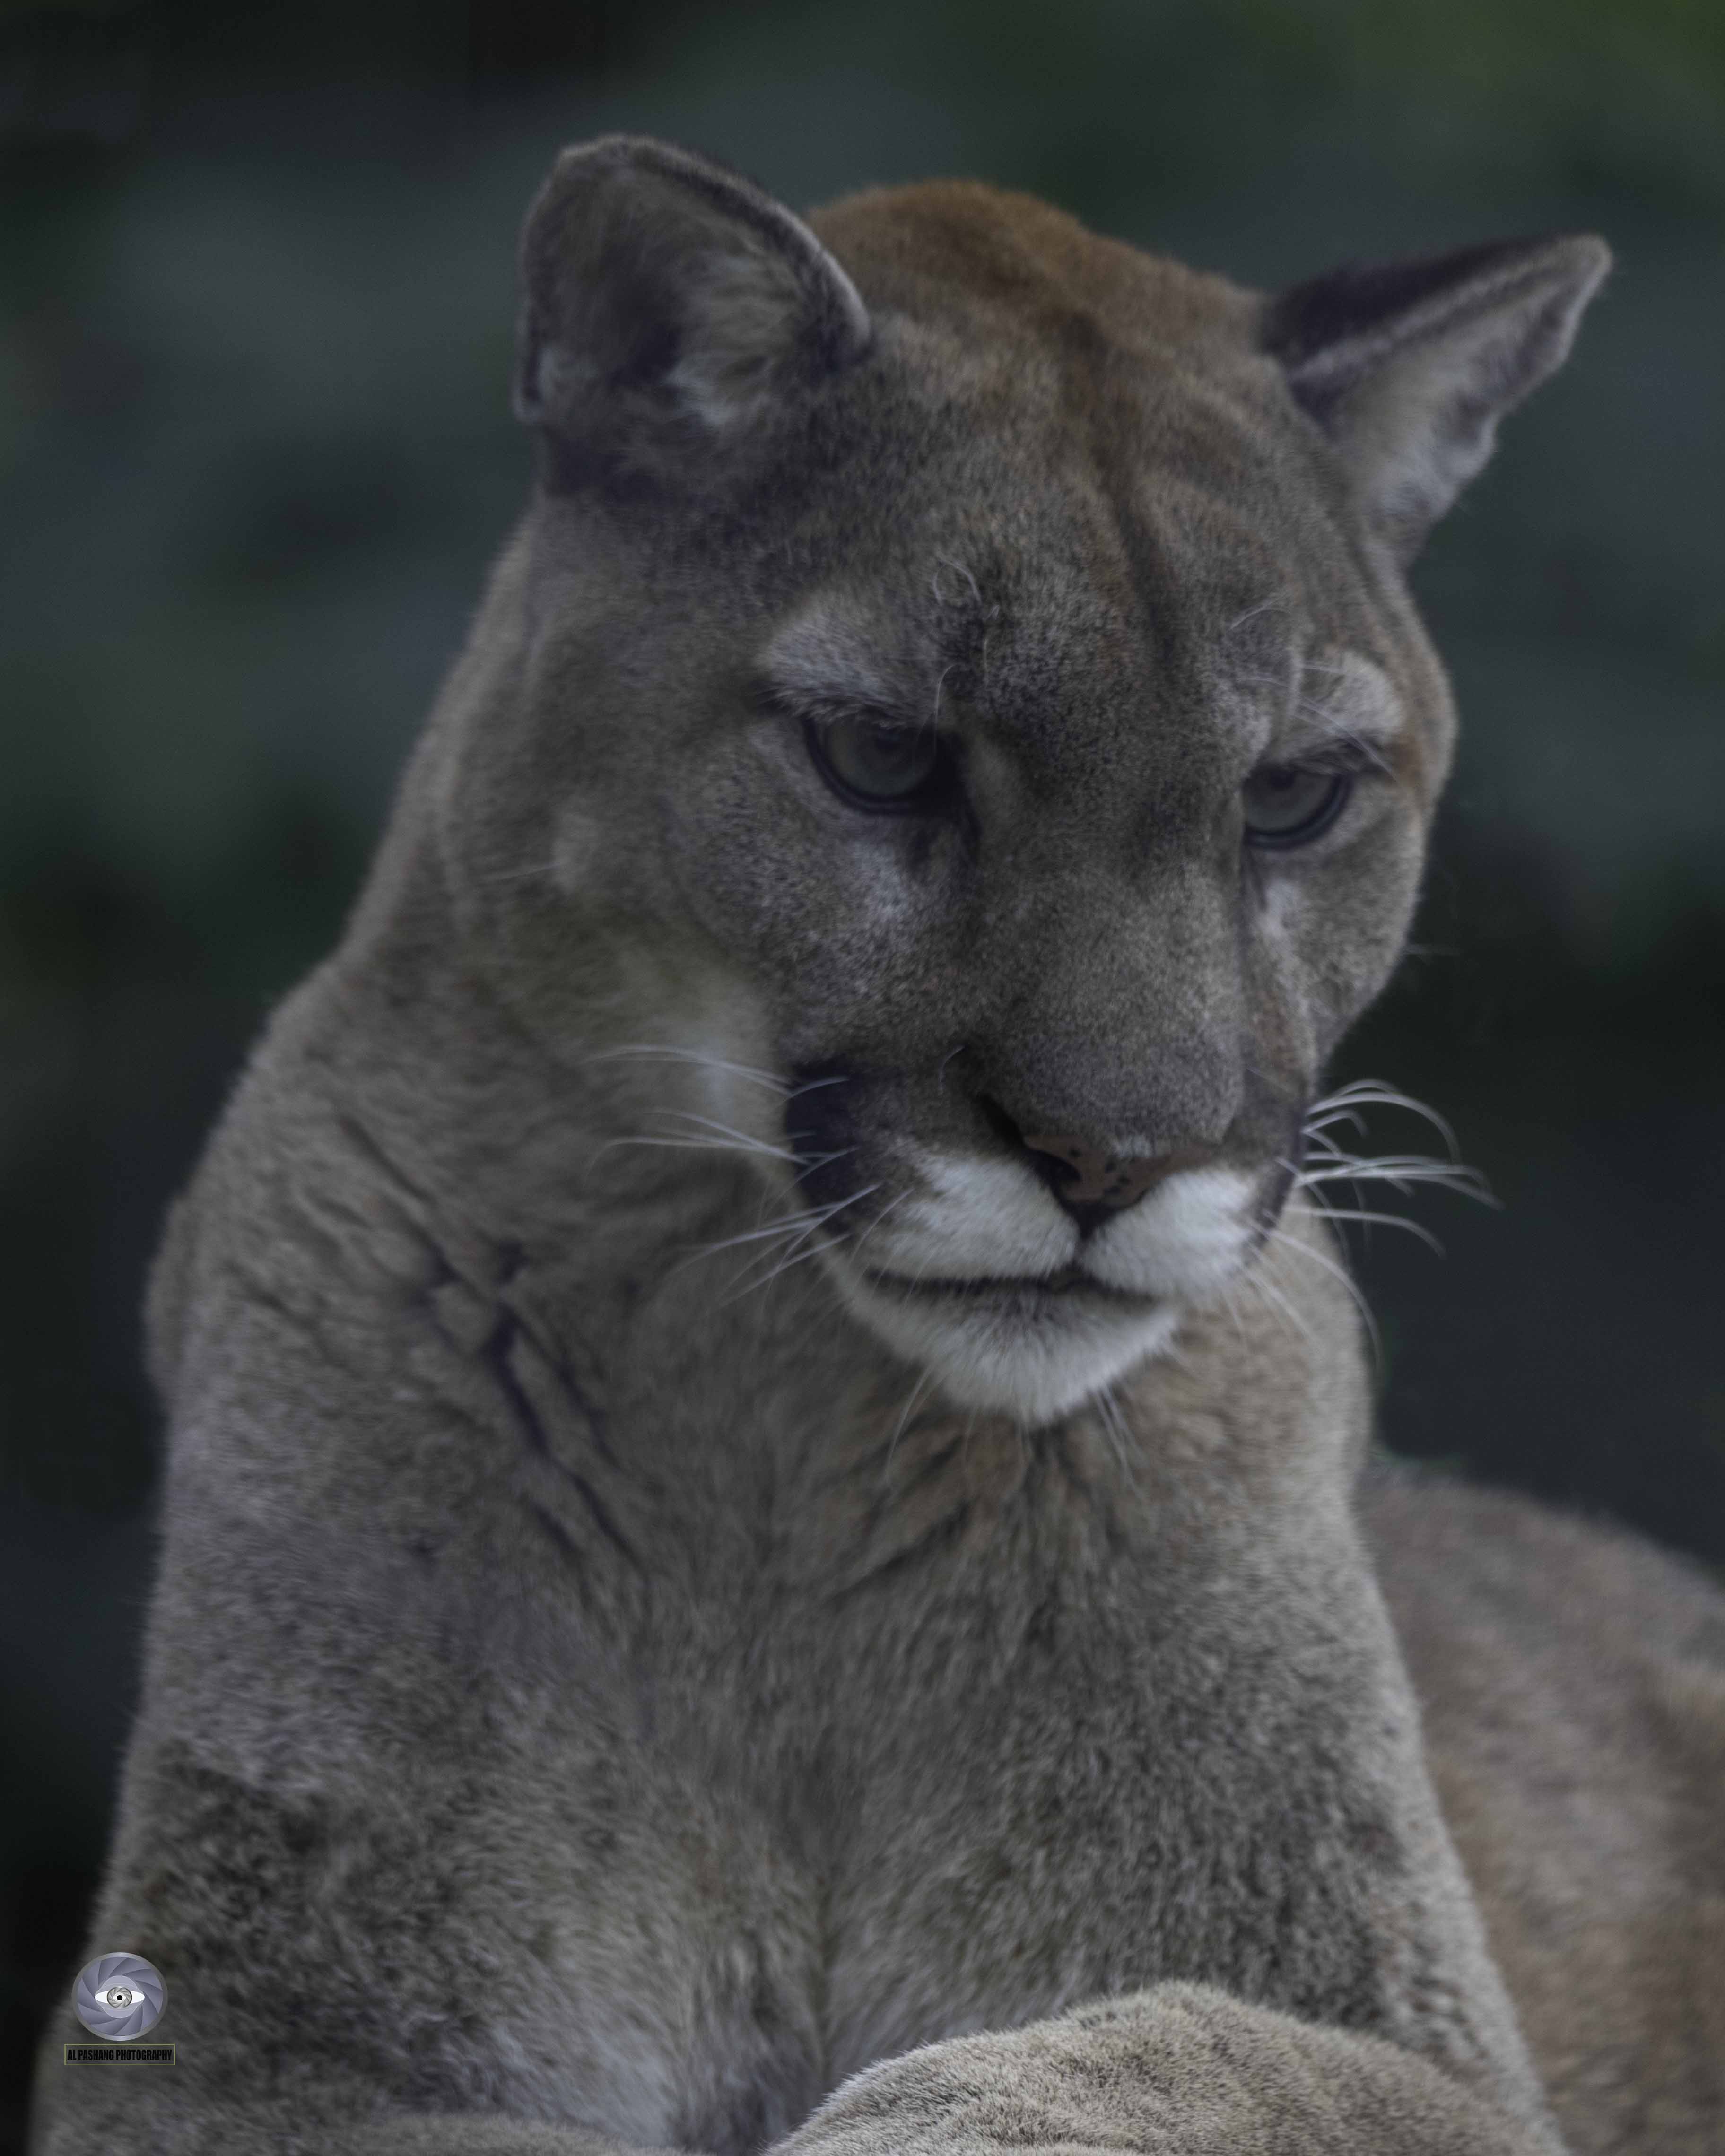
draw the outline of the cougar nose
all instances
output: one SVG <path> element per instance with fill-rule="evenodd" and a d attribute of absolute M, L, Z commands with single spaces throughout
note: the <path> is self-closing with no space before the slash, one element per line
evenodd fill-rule
<path fill-rule="evenodd" d="M 1178 1167 L 1193 1163 L 1183 1154 L 1153 1157 L 1119 1157 L 1079 1139 L 1062 1135 L 1025 1132 L 1020 1141 L 1031 1157 L 1030 1164 L 1063 1206 L 1081 1221 L 1086 1214 L 1107 1215 L 1132 1206 Z"/>
<path fill-rule="evenodd" d="M 1186 1147 L 1154 1157 L 1119 1155 L 1074 1136 L 1023 1131 L 998 1102 L 984 1098 L 979 1103 L 997 1130 L 1025 1152 L 1028 1164 L 1082 1228 L 1088 1230 L 1141 1200 L 1148 1192 L 1178 1170 L 1200 1165 L 1214 1156 L 1210 1147 Z"/>

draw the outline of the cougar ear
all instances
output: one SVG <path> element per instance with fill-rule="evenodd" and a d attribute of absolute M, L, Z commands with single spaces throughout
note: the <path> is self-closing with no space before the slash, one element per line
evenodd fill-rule
<path fill-rule="evenodd" d="M 785 401 L 860 355 L 870 339 L 870 318 L 850 280 L 802 222 L 751 182 L 708 160 L 647 138 L 612 135 L 562 152 L 528 214 L 521 245 L 523 293 L 514 402 L 519 417 L 544 431 L 554 451 L 547 471 L 567 485 L 608 472 L 670 480 L 691 460 L 752 436 Z"/>
<path fill-rule="evenodd" d="M 1335 442 L 1368 512 L 1404 562 L 1412 557 L 1431 526 L 1490 458 L 1498 420 L 1558 367 L 1568 353 L 1581 312 L 1610 267 L 1610 251 L 1600 239 L 1587 235 L 1494 244 L 1408 263 L 1348 267 L 1291 289 L 1266 304 L 1262 345 L 1280 361 L 1295 398 Z"/>

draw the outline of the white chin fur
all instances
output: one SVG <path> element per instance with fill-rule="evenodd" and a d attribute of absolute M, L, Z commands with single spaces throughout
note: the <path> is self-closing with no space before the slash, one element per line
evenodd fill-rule
<path fill-rule="evenodd" d="M 1102 1286 L 1155 1301 L 1153 1306 L 1131 1309 L 1067 1293 L 977 1297 L 903 1295 L 879 1286 L 838 1251 L 828 1253 L 827 1264 L 852 1312 L 897 1354 L 928 1369 L 956 1405 L 1008 1413 L 1035 1424 L 1062 1415 L 1171 1342 L 1183 1307 L 1208 1298 L 1238 1272 L 1248 1255 L 1253 1178 L 1231 1168 L 1181 1171 L 1091 1238 L 1080 1261 Z M 867 1263 L 917 1280 L 1029 1276 L 1059 1270 L 1076 1255 L 1076 1229 L 1036 1178 L 1015 1163 L 919 1159 L 923 1191 L 865 1236 Z"/>
<path fill-rule="evenodd" d="M 956 1298 L 911 1301 L 878 1288 L 834 1255 L 828 1261 L 852 1312 L 897 1354 L 928 1369 L 956 1406 L 1005 1413 L 1034 1426 L 1068 1413 L 1138 1363 L 1169 1345 L 1181 1314 L 1171 1305 L 1131 1312 L 1078 1303 L 1069 1296 L 973 1304 Z"/>

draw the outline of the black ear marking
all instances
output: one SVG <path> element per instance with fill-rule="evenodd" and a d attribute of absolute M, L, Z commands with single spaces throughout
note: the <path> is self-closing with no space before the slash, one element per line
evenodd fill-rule
<path fill-rule="evenodd" d="M 1374 264 L 1349 263 L 1283 291 L 1273 300 L 1264 321 L 1264 346 L 1281 360 L 1304 403 L 1313 391 L 1322 392 L 1325 356 L 1378 336 L 1389 336 L 1422 305 L 1517 259 L 1543 240 L 1521 240 L 1479 244 L 1427 257 Z"/>
<path fill-rule="evenodd" d="M 713 161 L 642 136 L 612 136 L 562 151 L 530 211 L 521 244 L 522 298 L 514 392 L 516 414 L 555 441 L 557 470 L 591 477 L 614 472 L 670 483 L 696 475 L 702 461 L 757 434 L 785 402 L 861 355 L 870 339 L 869 316 L 848 276 L 799 218 L 752 182 Z"/>
<path fill-rule="evenodd" d="M 1584 235 L 1491 243 L 1419 260 L 1346 267 L 1293 287 L 1267 303 L 1260 324 L 1261 346 L 1280 362 L 1295 400 L 1332 439 L 1349 468 L 1367 511 L 1404 560 L 1490 456 L 1499 418 L 1532 392 L 1566 357 L 1582 312 L 1610 266 L 1604 242 Z"/>

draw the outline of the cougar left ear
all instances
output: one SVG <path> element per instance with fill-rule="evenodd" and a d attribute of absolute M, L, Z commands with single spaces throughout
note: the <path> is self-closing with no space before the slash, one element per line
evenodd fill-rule
<path fill-rule="evenodd" d="M 1497 422 L 1563 362 L 1582 312 L 1610 267 L 1610 251 L 1599 238 L 1585 235 L 1484 245 L 1420 261 L 1345 269 L 1292 288 L 1266 305 L 1261 344 L 1280 361 L 1295 398 L 1335 442 L 1367 510 L 1404 561 L 1412 558 L 1429 529 L 1491 454 Z"/>
<path fill-rule="evenodd" d="M 529 213 L 521 244 L 523 295 L 514 398 L 518 416 L 544 431 L 561 454 L 552 461 L 567 482 L 620 473 L 672 480 L 755 432 L 785 400 L 861 353 L 870 338 L 870 318 L 850 278 L 801 221 L 752 183 L 706 159 L 647 138 L 614 135 L 562 151 Z"/>

